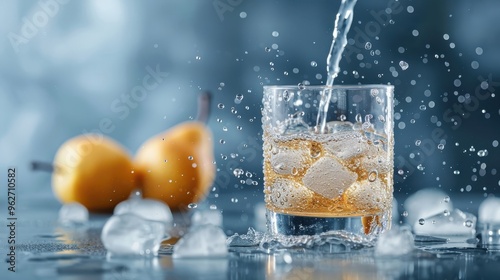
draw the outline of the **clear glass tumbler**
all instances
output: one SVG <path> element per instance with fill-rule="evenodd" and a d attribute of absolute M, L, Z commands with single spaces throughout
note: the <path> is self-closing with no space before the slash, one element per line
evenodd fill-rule
<path fill-rule="evenodd" d="M 392 210 L 393 188 L 393 95 L 394 87 L 389 85 L 296 86 L 264 86 L 263 109 L 264 192 L 267 211 L 267 226 L 270 233 L 290 235 L 312 235 L 334 230 L 345 231 L 356 234 L 374 236 L 390 228 Z"/>

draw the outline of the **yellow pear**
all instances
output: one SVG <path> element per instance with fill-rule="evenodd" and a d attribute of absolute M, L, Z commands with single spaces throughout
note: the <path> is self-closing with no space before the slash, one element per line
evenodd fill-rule
<path fill-rule="evenodd" d="M 63 203 L 78 202 L 85 206 L 90 211 L 112 211 L 117 204 L 127 198 L 135 187 L 135 176 L 132 161 L 130 156 L 122 146 L 113 140 L 105 137 L 99 134 L 85 134 L 69 140 L 62 145 L 57 152 L 54 161 L 54 170 L 52 174 L 52 183 L 53 191 L 57 198 Z"/>
<path fill-rule="evenodd" d="M 155 136 L 146 141 L 137 152 L 134 163 L 139 185 L 145 198 L 151 198 L 163 201 L 173 210 L 183 210 L 191 203 L 195 203 L 205 198 L 214 179 L 215 175 L 212 134 L 203 121 L 208 117 L 210 98 L 209 93 L 205 93 L 200 96 L 200 104 L 198 120 L 179 124 L 166 132 Z"/>

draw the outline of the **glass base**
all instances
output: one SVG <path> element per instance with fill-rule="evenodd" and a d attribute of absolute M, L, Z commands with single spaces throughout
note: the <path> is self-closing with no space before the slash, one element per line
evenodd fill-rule
<path fill-rule="evenodd" d="M 277 213 L 267 209 L 266 213 L 267 223 L 267 231 L 272 234 L 295 235 L 315 235 L 330 231 L 342 231 L 359 235 L 369 236 L 376 235 L 390 228 L 390 213 L 379 215 L 362 216 L 342 217 L 325 217 L 327 218 L 315 217 L 299 216 Z"/>

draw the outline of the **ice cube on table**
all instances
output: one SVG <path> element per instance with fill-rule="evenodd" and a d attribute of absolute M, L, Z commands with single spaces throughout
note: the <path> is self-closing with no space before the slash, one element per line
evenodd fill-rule
<path fill-rule="evenodd" d="M 171 227 L 173 222 L 173 217 L 171 211 L 168 206 L 164 203 L 158 200 L 152 199 L 147 199 L 133 198 L 121 202 L 115 207 L 114 212 L 115 215 L 119 215 L 123 214 L 128 213 L 134 214 L 144 219 L 161 222 L 167 226 L 167 229 Z"/>
<path fill-rule="evenodd" d="M 375 247 L 375 254 L 378 256 L 400 256 L 408 254 L 412 252 L 414 248 L 414 238 L 409 228 L 403 227 L 399 227 L 395 226 L 390 230 L 383 233 L 378 237 Z"/>
<path fill-rule="evenodd" d="M 329 199 L 337 198 L 357 180 L 357 174 L 344 167 L 340 161 L 332 157 L 326 156 L 316 161 L 307 171 L 303 178 L 303 182 L 306 187 L 316 193 Z"/>
<path fill-rule="evenodd" d="M 269 197 L 272 204 L 276 207 L 281 209 L 293 207 L 296 207 L 300 205 L 307 205 L 312 198 L 313 192 L 300 184 L 288 179 L 278 178 L 273 182 L 271 189 L 271 194 Z"/>
<path fill-rule="evenodd" d="M 211 224 L 217 226 L 222 227 L 223 223 L 223 216 L 220 210 L 214 209 L 215 210 L 209 209 L 202 209 L 204 210 L 199 209 L 201 210 L 197 210 L 192 214 L 191 221 L 191 225 L 193 226 L 198 225 L 202 225 Z"/>
<path fill-rule="evenodd" d="M 184 235 L 176 244 L 174 247 L 172 258 L 210 257 L 215 257 L 226 256 L 228 252 L 228 247 L 226 243 L 227 237 L 221 228 L 217 226 L 209 224 L 192 227 L 189 232 Z"/>
<path fill-rule="evenodd" d="M 479 218 L 479 222 L 482 224 L 499 224 L 500 226 L 500 198 L 499 198 L 491 196 L 487 198 L 480 204 L 478 212 Z"/>
<path fill-rule="evenodd" d="M 477 218 L 472 214 L 464 212 L 458 209 L 455 209 L 451 211 L 446 210 L 442 213 L 441 213 L 416 221 L 412 230 L 417 234 L 421 235 L 442 236 L 468 236 L 473 237 L 476 232 L 476 226 Z"/>
<path fill-rule="evenodd" d="M 420 219 L 424 219 L 431 216 L 442 213 L 446 210 L 451 212 L 453 209 L 453 204 L 448 195 L 444 192 L 440 190 L 428 188 L 420 190 L 413 194 L 405 200 L 404 205 L 405 210 L 408 214 L 406 218 L 406 223 L 409 225 L 413 225 Z"/>
<path fill-rule="evenodd" d="M 152 256 L 157 255 L 161 242 L 165 237 L 166 226 L 162 222 L 147 220 L 134 214 L 128 213 L 117 215 L 113 215 L 105 224 L 102 230 L 101 237 L 102 243 L 108 251 L 108 254 L 112 256 Z"/>
<path fill-rule="evenodd" d="M 75 203 L 71 203 L 65 204 L 60 208 L 59 213 L 58 220 L 61 224 L 70 225 L 75 225 L 84 224 L 88 222 L 89 217 L 89 213 L 86 207 L 79 203 L 73 202 Z"/>

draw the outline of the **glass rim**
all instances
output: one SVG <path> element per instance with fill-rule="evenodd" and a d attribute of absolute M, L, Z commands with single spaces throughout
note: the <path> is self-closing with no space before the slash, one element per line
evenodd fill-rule
<path fill-rule="evenodd" d="M 312 90 L 335 89 L 351 89 L 356 90 L 379 89 L 390 89 L 394 90 L 394 85 L 388 84 L 363 84 L 357 85 L 354 84 L 350 85 L 335 85 L 331 86 L 323 85 L 304 85 L 303 88 L 296 85 L 268 85 L 262 86 L 264 90 L 269 89 L 273 89 L 277 90 L 279 89 L 288 90 Z"/>

